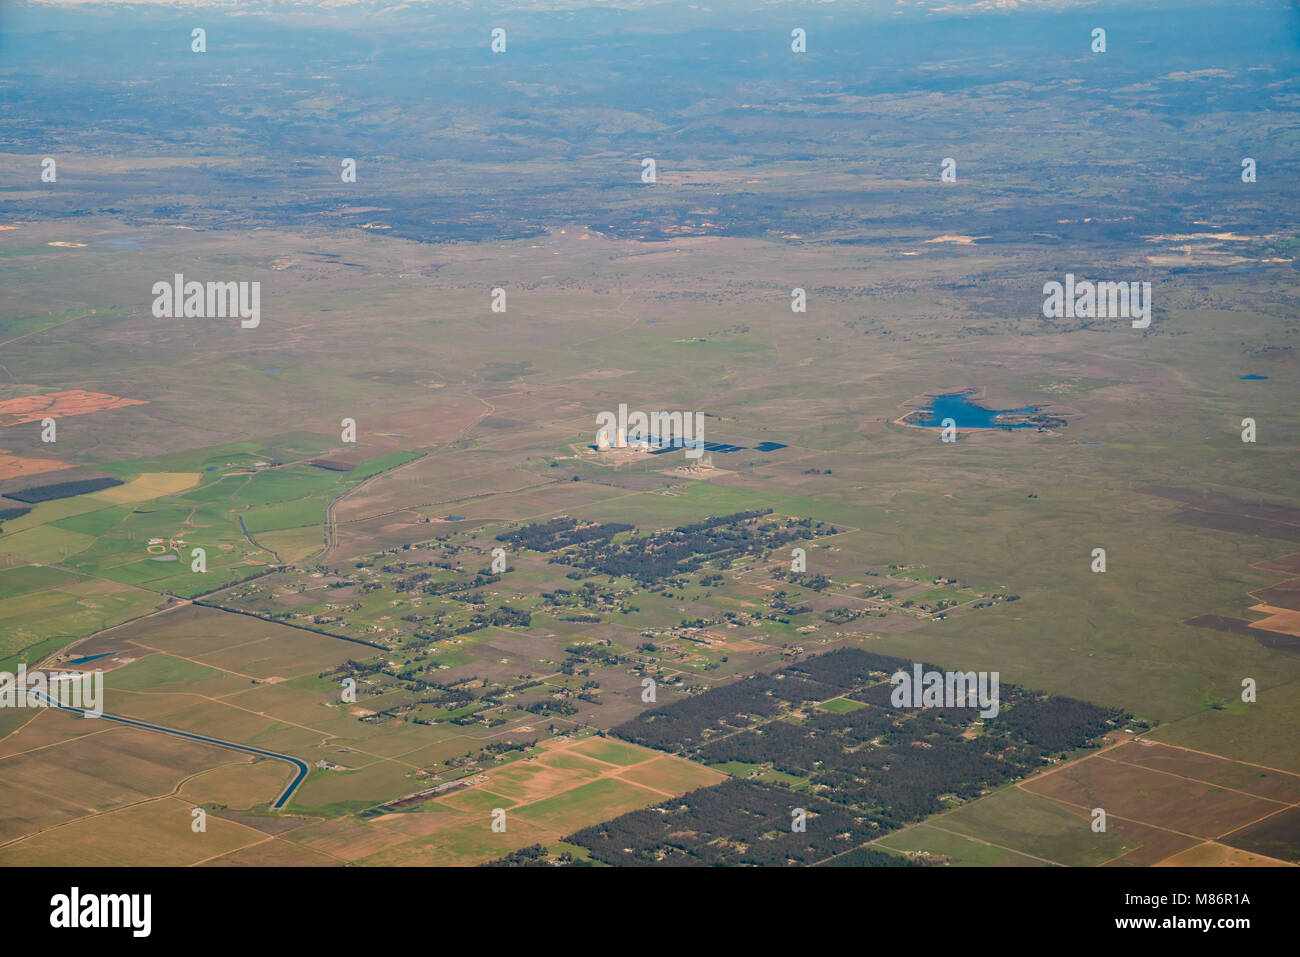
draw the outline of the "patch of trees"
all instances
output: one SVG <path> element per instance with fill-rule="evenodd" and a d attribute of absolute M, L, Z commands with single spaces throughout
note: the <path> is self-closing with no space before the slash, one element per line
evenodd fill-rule
<path fill-rule="evenodd" d="M 636 718 L 612 729 L 611 733 L 632 742 L 667 751 L 685 751 L 704 743 L 706 730 L 721 734 L 753 725 L 753 718 L 773 716 L 780 710 L 780 699 L 772 692 L 776 683 L 770 676 L 758 675 L 687 698 L 670 705 L 644 712 Z"/>
<path fill-rule="evenodd" d="M 802 675 L 783 670 L 774 673 L 771 693 L 777 697 L 792 704 L 798 705 L 807 702 L 822 701 L 839 695 L 841 691 L 839 686 L 811 679 Z"/>
<path fill-rule="evenodd" d="M 2 523 L 7 520 L 16 519 L 32 510 L 27 507 L 13 507 L 11 508 L 0 508 L 0 530 L 2 530 Z"/>
<path fill-rule="evenodd" d="M 824 575 L 816 574 L 797 573 L 786 570 L 778 570 L 773 576 L 807 588 L 820 593 L 832 584 L 831 580 Z"/>
<path fill-rule="evenodd" d="M 501 576 L 478 571 L 472 580 L 455 580 L 444 582 L 427 582 L 421 585 L 420 591 L 428 595 L 449 597 L 460 600 L 469 592 L 499 582 Z"/>
<path fill-rule="evenodd" d="M 383 670 L 385 666 L 383 662 L 377 661 L 358 661 L 350 658 L 331 672 L 324 672 L 319 675 L 321 679 L 328 677 L 366 676 L 375 674 Z"/>
<path fill-rule="evenodd" d="M 532 739 L 516 742 L 491 742 L 481 747 L 481 751 L 486 754 L 499 755 L 507 754 L 513 751 L 526 751 L 537 744 L 537 737 Z"/>
<path fill-rule="evenodd" d="M 725 865 L 784 866 L 815 863 L 865 843 L 879 834 L 865 818 L 819 797 L 746 781 L 730 781 L 673 798 L 655 807 L 626 814 L 607 822 L 578 831 L 564 840 L 588 848 L 593 858 L 610 865 L 649 866 L 716 866 Z M 792 831 L 793 812 L 798 808 L 806 812 L 806 829 L 802 832 Z"/>
<path fill-rule="evenodd" d="M 535 844 L 512 852 L 503 858 L 485 863 L 480 866 L 489 867 L 517 867 L 550 866 L 546 848 L 540 844 Z"/>
<path fill-rule="evenodd" d="M 630 525 L 615 523 L 581 525 L 570 517 L 561 517 L 542 523 L 534 523 L 496 536 L 499 541 L 541 552 L 554 552 L 551 562 L 575 566 L 582 571 L 566 574 L 576 580 L 596 574 L 634 579 L 646 585 L 662 585 L 676 580 L 683 585 L 685 576 L 697 571 L 708 561 L 724 568 L 741 556 L 757 554 L 817 535 L 832 534 L 836 531 L 810 519 L 790 519 L 782 524 L 756 521 L 770 514 L 772 509 L 757 509 L 708 518 L 667 531 L 643 536 L 635 535 L 616 545 L 613 537 L 623 532 L 636 530 Z M 705 585 L 721 583 L 720 575 L 705 579 Z"/>
<path fill-rule="evenodd" d="M 431 580 L 432 576 L 429 572 L 419 572 L 409 577 L 397 580 L 394 584 L 394 588 L 398 593 L 415 589 L 425 582 Z"/>
<path fill-rule="evenodd" d="M 1022 742 L 1047 752 L 1064 752 L 1083 747 L 1088 741 L 1113 728 L 1126 716 L 1122 711 L 1102 708 L 1087 702 L 1065 697 L 1047 697 L 1043 698 L 1030 698 L 1016 702 L 1013 707 L 1000 711 L 999 716 L 989 722 L 992 733 L 1004 731 L 1014 740 Z"/>
<path fill-rule="evenodd" d="M 896 657 L 871 653 L 855 648 L 845 648 L 823 655 L 812 657 L 786 667 L 777 673 L 808 678 L 846 691 L 864 683 L 874 675 L 890 676 L 901 669 L 911 670 L 912 662 Z"/>
<path fill-rule="evenodd" d="M 29 504 L 34 504 L 51 500 L 96 492 L 124 484 L 120 479 L 105 477 L 30 487 L 19 491 L 6 493 L 4 497 Z"/>
<path fill-rule="evenodd" d="M 497 536 L 496 540 L 518 547 L 540 552 L 553 552 L 570 546 L 607 541 L 621 532 L 633 530 L 633 526 L 619 523 L 596 523 L 580 526 L 576 520 L 568 517 L 560 517 L 544 523 L 533 523 Z"/>
<path fill-rule="evenodd" d="M 620 665 L 626 661 L 624 657 L 606 647 L 598 645 L 572 645 L 565 648 L 566 653 L 575 660 L 570 663 L 587 662 L 597 662 L 606 666 Z"/>
<path fill-rule="evenodd" d="M 807 605 L 796 605 L 791 603 L 789 595 L 784 591 L 780 591 L 771 596 L 769 600 L 771 607 L 777 611 L 793 616 L 804 614 L 811 612 L 811 607 Z"/>
<path fill-rule="evenodd" d="M 439 624 L 417 630 L 412 637 L 421 641 L 433 642 L 472 633 L 487 627 L 487 619 L 479 619 L 470 621 L 462 625 L 451 627 Z"/>
<path fill-rule="evenodd" d="M 536 844 L 516 851 L 503 858 L 480 865 L 486 867 L 536 867 L 559 866 L 590 867 L 595 866 L 592 862 L 576 859 L 568 852 L 562 852 L 556 858 L 551 859 L 544 845 Z"/>
<path fill-rule="evenodd" d="M 612 730 L 612 734 L 640 744 L 685 755 L 708 764 L 737 763 L 767 765 L 810 782 L 822 796 L 890 830 L 942 810 L 946 798 L 972 799 L 999 784 L 1025 776 L 1040 767 L 1045 755 L 1084 746 L 1125 716 L 1120 713 L 1068 698 L 1044 698 L 1003 682 L 999 688 L 1001 712 L 997 719 L 981 719 L 978 707 L 895 708 L 888 676 L 900 670 L 912 672 L 913 662 L 851 648 L 797 662 L 768 676 L 759 675 L 646 712 Z M 800 720 L 788 720 L 794 708 L 848 694 L 866 706 L 849 712 L 816 711 Z M 923 671 L 942 671 L 937 666 L 922 662 Z"/>
<path fill-rule="evenodd" d="M 631 578 L 648 585 L 663 584 L 698 571 L 709 561 L 726 568 L 738 557 L 758 554 L 807 537 L 802 527 L 796 523 L 783 527 L 754 521 L 770 513 L 771 509 L 746 511 L 715 517 L 646 536 L 634 536 L 619 544 L 608 542 L 596 547 L 556 556 L 550 560 L 574 565 L 591 572 L 617 577 Z"/>
<path fill-rule="evenodd" d="M 545 717 L 550 717 L 555 715 L 570 716 L 578 712 L 578 707 L 568 700 L 547 699 L 542 701 L 535 702 L 526 706 L 521 706 L 522 710 Z"/>
<path fill-rule="evenodd" d="M 907 867 L 924 866 L 921 862 L 898 855 L 864 846 L 855 849 L 837 857 L 822 862 L 819 866 L 830 867 Z"/>
<path fill-rule="evenodd" d="M 862 617 L 866 615 L 866 611 L 861 609 L 852 609 L 845 607 L 838 606 L 825 610 L 822 615 L 823 620 L 835 624 L 846 624 Z"/>
<path fill-rule="evenodd" d="M 529 627 L 531 623 L 531 614 L 527 611 L 515 609 L 507 605 L 502 605 L 485 616 L 479 615 L 472 616 L 471 622 L 481 625 L 488 624 L 501 627 Z"/>

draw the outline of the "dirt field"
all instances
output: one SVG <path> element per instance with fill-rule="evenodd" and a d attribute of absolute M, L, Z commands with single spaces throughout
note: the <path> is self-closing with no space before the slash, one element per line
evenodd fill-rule
<path fill-rule="evenodd" d="M 1250 627 L 1276 634 L 1284 634 L 1300 638 L 1300 610 L 1294 610 L 1283 607 L 1277 607 L 1267 604 L 1260 604 L 1251 607 L 1251 611 L 1268 615 L 1259 621 L 1251 622 Z"/>
<path fill-rule="evenodd" d="M 94 817 L 81 819 L 42 833 L 22 842 L 0 847 L 0 865 L 89 866 L 126 866 L 135 865 L 182 866 L 196 864 L 266 840 L 266 836 L 255 830 L 208 815 L 204 832 L 196 832 L 191 829 L 193 805 L 173 797 L 163 797 Z"/>
<path fill-rule="evenodd" d="M 1256 563 L 1251 567 L 1294 574 L 1300 574 L 1300 552 L 1280 556 L 1274 559 Z"/>
<path fill-rule="evenodd" d="M 75 847 L 78 841 L 98 842 L 97 822 L 126 808 L 163 799 L 180 792 L 187 782 L 214 769 L 220 774 L 227 764 L 246 764 L 230 751 L 119 725 L 90 721 L 60 712 L 41 709 L 28 724 L 4 740 L 8 750 L 0 760 L 0 804 L 6 809 L 0 819 L 0 862 L 55 861 L 42 856 L 64 837 Z M 124 863 L 128 861 L 106 859 L 99 863 Z M 106 855 L 114 843 L 104 844 Z"/>
<path fill-rule="evenodd" d="M 1140 740 L 1122 740 L 1082 758 L 885 837 L 878 842 L 887 848 L 945 858 L 952 864 L 1012 866 L 1039 865 L 1143 867 L 1164 864 L 1191 866 L 1273 866 L 1300 861 L 1300 776 L 1199 751 Z M 1104 808 L 1108 822 L 1104 833 L 1091 830 L 1093 808 Z"/>
<path fill-rule="evenodd" d="M 1300 809 L 1294 806 L 1234 832 L 1222 839 L 1226 843 L 1245 850 L 1300 864 Z"/>
<path fill-rule="evenodd" d="M 1300 578 L 1293 578 L 1254 592 L 1250 592 L 1251 596 L 1266 604 L 1288 609 L 1300 611 Z"/>
<path fill-rule="evenodd" d="M 81 415 L 104 410 L 147 404 L 147 400 L 132 399 L 81 390 L 70 390 L 61 392 L 21 397 L 0 401 L 0 427 L 37 421 L 47 418 L 58 418 Z"/>
<path fill-rule="evenodd" d="M 1154 865 L 1162 867 L 1180 866 L 1203 867 L 1263 866 L 1269 867 L 1286 866 L 1285 862 L 1255 854 L 1213 842 L 1206 842 L 1172 856 Z"/>
<path fill-rule="evenodd" d="M 1288 848 L 1297 841 L 1295 810 L 1300 806 L 1300 775 L 1229 760 L 1203 752 L 1140 740 L 1122 744 L 1021 784 L 1022 789 L 1079 810 L 1105 809 L 1111 826 L 1131 823 L 1197 842 L 1214 841 L 1237 844 L 1241 834 L 1252 834 L 1242 844 L 1260 856 L 1261 839 L 1272 847 Z M 1114 863 L 1153 864 L 1153 847 L 1141 855 L 1130 853 Z M 1284 835 L 1251 831 L 1269 822 Z M 1188 849 L 1168 847 L 1176 842 L 1159 842 L 1175 856 Z"/>
<path fill-rule="evenodd" d="M 26 477 L 75 467 L 70 463 L 65 463 L 47 459 L 39 459 L 9 454 L 9 450 L 0 448 L 0 480 Z"/>
<path fill-rule="evenodd" d="M 1300 641 L 1293 636 L 1280 631 L 1275 631 L 1262 627 L 1263 622 L 1253 622 L 1225 616 L 1206 614 L 1189 620 L 1186 624 L 1239 634 L 1249 635 L 1255 638 L 1263 645 L 1268 648 L 1292 651 L 1300 651 Z"/>

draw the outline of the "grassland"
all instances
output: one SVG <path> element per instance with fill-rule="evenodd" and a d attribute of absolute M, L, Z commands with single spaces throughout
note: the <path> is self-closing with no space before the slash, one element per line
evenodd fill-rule
<path fill-rule="evenodd" d="M 1241 183 L 1223 145 L 1247 143 L 1275 170 L 1295 151 L 1288 60 L 1259 64 L 1237 48 L 1172 50 L 1159 70 L 1117 53 L 1103 72 L 1041 50 L 1065 21 L 1007 20 L 999 54 L 1036 71 L 1029 91 L 956 26 L 931 25 L 960 56 L 941 62 L 887 25 L 857 25 L 831 39 L 818 83 L 769 59 L 663 72 L 652 108 L 606 101 L 632 64 L 681 41 L 656 27 L 582 48 L 590 74 L 561 77 L 530 59 L 512 84 L 473 87 L 481 113 L 469 118 L 426 94 L 452 68 L 437 57 L 396 116 L 387 83 L 369 69 L 267 71 L 278 59 L 254 41 L 229 55 L 260 82 L 162 89 L 142 75 L 132 88 L 146 116 L 198 91 L 229 127 L 192 129 L 182 155 L 164 154 L 148 124 L 122 123 L 110 157 L 95 128 L 65 128 L 37 101 L 23 112 L 48 141 L 80 152 L 75 188 L 12 189 L 0 252 L 1 402 L 84 389 L 137 402 L 61 418 L 54 444 L 27 415 L 0 419 L 3 461 L 59 468 L 0 479 L 0 496 L 40 483 L 111 476 L 123 485 L 39 503 L 0 528 L 0 670 L 88 658 L 106 673 L 110 712 L 296 755 L 313 769 L 280 818 L 264 809 L 284 784 L 284 767 L 158 737 L 87 731 L 67 716 L 0 714 L 1 862 L 59 862 L 67 846 L 132 863 L 477 863 L 696 788 L 722 775 L 797 786 L 802 780 L 758 761 L 703 768 L 590 736 L 641 714 L 647 677 L 664 705 L 841 645 L 1002 675 L 1003 681 L 1129 711 L 1175 771 L 1100 755 L 1070 762 L 882 839 L 888 850 L 961 864 L 1156 864 L 1294 857 L 1295 801 L 1256 772 L 1300 774 L 1300 654 L 1288 644 L 1190 623 L 1203 614 L 1252 621 L 1256 593 L 1280 582 L 1264 564 L 1296 553 L 1299 358 L 1292 178 Z M 808 578 L 793 578 L 789 543 L 654 582 L 584 571 L 542 552 L 511 548 L 506 573 L 489 571 L 498 536 L 556 518 L 634 525 L 640 536 L 755 509 L 836 526 L 837 535 L 804 539 Z M 713 471 L 682 471 L 683 457 L 594 453 L 595 416 L 621 405 L 702 411 L 708 439 L 741 447 L 711 455 Z M 1039 290 L 1068 271 L 1152 280 L 1158 305 L 1149 330 L 1105 320 L 1044 321 Z M 154 319 L 146 292 L 183 262 L 186 275 L 258 280 L 266 291 L 262 325 Z M 954 444 L 896 422 L 920 396 L 972 389 L 992 408 L 1039 406 L 1066 424 L 1048 429 L 962 431 Z M 329 95 L 386 119 L 370 128 L 375 156 L 353 196 L 314 171 L 335 140 Z M 192 808 L 295 821 L 283 835 L 225 819 L 208 845 L 162 840 Z M 942 129 L 963 178 L 942 185 L 917 130 Z M 44 154 L 35 145 L 0 156 L 0 172 L 21 184 Z M 621 156 L 660 154 L 664 177 L 646 190 Z M 35 35 L 14 70 L 44 70 L 39 52 L 77 33 Z M 1223 521 L 1153 488 L 1237 503 Z M 393 802 L 459 782 L 475 782 L 395 811 Z M 1087 816 L 1100 802 L 1111 810 L 1111 831 L 1092 833 Z M 1187 76 L 1209 57 L 1227 65 L 1214 79 Z M 842 696 L 817 707 L 845 715 L 861 704 Z M 268 115 L 304 136 L 266 137 Z M 505 835 L 486 827 L 492 808 L 507 809 Z M 554 88 L 572 100 L 562 111 L 535 92 Z M 791 312 L 791 288 L 807 290 L 808 312 Z M 1259 441 L 1240 441 L 1245 416 L 1258 421 Z M 495 286 L 509 291 L 508 312 L 491 311 Z"/>

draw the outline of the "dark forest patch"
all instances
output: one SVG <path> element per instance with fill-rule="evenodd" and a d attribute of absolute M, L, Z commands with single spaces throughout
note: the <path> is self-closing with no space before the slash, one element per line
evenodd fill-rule
<path fill-rule="evenodd" d="M 124 484 L 120 479 L 105 477 L 30 487 L 19 491 L 6 493 L 5 497 L 21 502 L 32 504 L 95 492 Z"/>

